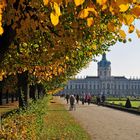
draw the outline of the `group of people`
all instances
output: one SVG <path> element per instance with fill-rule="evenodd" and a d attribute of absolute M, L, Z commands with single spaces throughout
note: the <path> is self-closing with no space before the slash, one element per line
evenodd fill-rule
<path fill-rule="evenodd" d="M 70 102 L 70 110 L 76 110 L 76 103 L 79 104 L 79 100 L 81 100 L 83 106 L 85 103 L 88 103 L 88 105 L 91 103 L 92 97 L 90 94 L 84 94 L 80 96 L 78 94 L 74 95 L 76 94 L 71 95 L 67 94 L 66 93 L 65 98 L 67 102 L 68 105 Z M 96 98 L 96 104 L 99 105 L 100 105 L 100 104 L 105 102 L 105 95 L 103 94 L 99 94 L 101 95 L 97 95 Z"/>
<path fill-rule="evenodd" d="M 86 94 L 86 96 L 84 93 L 84 95 L 80 97 L 77 93 L 77 95 L 72 95 L 66 94 L 65 99 L 66 97 L 67 104 L 70 103 L 70 110 L 74 110 L 72 109 L 76 110 L 76 103 L 79 104 L 79 100 L 81 99 L 83 106 L 85 102 L 86 103 L 87 101 L 88 105 L 89 105 L 91 101 L 91 97 L 92 98 L 90 94 Z"/>
<path fill-rule="evenodd" d="M 96 96 L 96 101 L 97 105 L 100 105 L 100 103 L 104 103 L 105 101 L 105 95 L 103 93 L 100 97 L 100 95 Z"/>

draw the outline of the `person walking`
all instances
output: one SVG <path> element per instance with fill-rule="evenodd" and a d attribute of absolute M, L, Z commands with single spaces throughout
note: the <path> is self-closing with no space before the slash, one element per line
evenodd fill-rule
<path fill-rule="evenodd" d="M 79 95 L 77 93 L 76 98 L 77 104 L 79 104 Z"/>
<path fill-rule="evenodd" d="M 69 101 L 69 94 L 66 94 L 66 97 L 65 97 L 68 105 Z"/>
<path fill-rule="evenodd" d="M 98 94 L 96 97 L 96 101 L 97 105 L 100 105 L 100 96 Z"/>
<path fill-rule="evenodd" d="M 76 100 L 73 94 L 72 96 L 71 94 L 70 99 L 70 106 L 69 110 L 76 110 L 76 106 L 75 101 L 76 103 L 75 99 Z"/>
<path fill-rule="evenodd" d="M 86 97 L 84 92 L 83 95 L 81 97 L 82 105 L 84 105 L 86 98 L 85 100 Z"/>
<path fill-rule="evenodd" d="M 87 98 L 88 106 L 91 102 L 91 95 L 89 94 L 88 93 Z"/>
<path fill-rule="evenodd" d="M 105 95 L 103 93 L 101 97 L 102 103 L 106 102 L 105 101 Z"/>

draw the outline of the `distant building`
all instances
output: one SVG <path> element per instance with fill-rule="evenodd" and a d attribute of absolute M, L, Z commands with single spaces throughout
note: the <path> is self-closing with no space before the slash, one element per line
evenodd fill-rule
<path fill-rule="evenodd" d="M 111 62 L 106 60 L 106 54 L 104 54 L 102 55 L 102 59 L 99 63 L 98 61 L 98 76 L 87 76 L 86 78 L 82 79 L 79 78 L 74 80 L 70 80 L 68 83 L 68 84 L 61 93 L 62 94 L 78 94 L 89 93 L 94 95 L 103 94 L 113 96 L 140 96 L 140 79 L 127 79 L 126 77 L 122 76 L 111 76 Z"/>

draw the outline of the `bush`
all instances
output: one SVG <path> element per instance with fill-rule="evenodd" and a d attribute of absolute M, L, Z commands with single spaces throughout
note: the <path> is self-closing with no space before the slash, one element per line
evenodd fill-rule
<path fill-rule="evenodd" d="M 10 115 L 2 120 L 2 126 L 0 132 L 0 139 L 15 140 L 34 140 L 38 139 L 43 132 L 44 122 L 44 115 L 46 115 L 47 109 L 48 97 L 44 97 L 44 99 L 41 99 L 35 102 L 31 100 L 28 108 L 24 109 L 19 109 L 19 111 L 18 113 L 16 112 L 11 113 Z"/>
<path fill-rule="evenodd" d="M 131 106 L 132 106 L 129 98 L 127 98 L 125 105 L 126 108 L 131 108 Z"/>

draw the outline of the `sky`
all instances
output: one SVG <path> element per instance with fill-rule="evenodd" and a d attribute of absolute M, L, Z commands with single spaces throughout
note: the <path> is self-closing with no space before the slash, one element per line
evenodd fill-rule
<path fill-rule="evenodd" d="M 110 51 L 106 53 L 106 57 L 111 63 L 111 75 L 114 76 L 124 76 L 128 78 L 133 78 L 135 77 L 140 78 L 140 38 L 138 38 L 136 32 L 135 34 L 135 30 L 134 33 L 128 34 L 127 35 L 129 39 L 131 36 L 132 41 L 130 42 L 124 43 L 118 42 L 113 46 L 110 47 Z M 97 62 L 91 61 L 93 62 L 90 62 L 88 67 L 83 69 L 78 73 L 76 77 L 95 76 L 97 76 Z M 136 27 L 136 28 L 140 30 L 140 19 L 138 22 L 138 20 L 134 23 Z M 99 61 L 100 61 L 102 57 L 101 55 L 98 57 L 95 58 Z M 127 28 L 125 27 L 122 28 L 125 30 L 126 34 L 127 32 Z"/>

